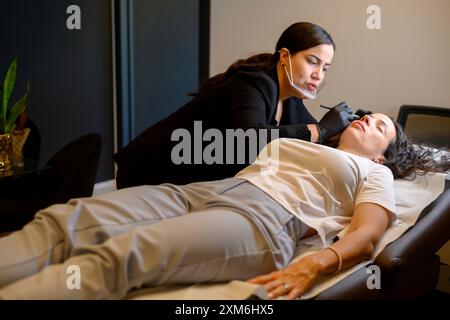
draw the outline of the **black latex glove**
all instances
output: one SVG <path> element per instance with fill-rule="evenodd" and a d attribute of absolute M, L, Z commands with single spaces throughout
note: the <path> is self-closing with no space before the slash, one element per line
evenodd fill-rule
<path fill-rule="evenodd" d="M 354 114 L 358 116 L 360 117 L 358 118 L 361 118 L 365 116 L 365 115 L 372 114 L 373 112 L 369 110 L 359 109 L 354 113 Z"/>
<path fill-rule="evenodd" d="M 327 139 L 338 134 L 345 130 L 350 123 L 354 120 L 359 119 L 359 116 L 353 115 L 351 109 L 346 102 L 341 102 L 328 111 L 322 118 L 317 125 L 319 133 L 319 137 L 318 142 L 323 143 Z"/>

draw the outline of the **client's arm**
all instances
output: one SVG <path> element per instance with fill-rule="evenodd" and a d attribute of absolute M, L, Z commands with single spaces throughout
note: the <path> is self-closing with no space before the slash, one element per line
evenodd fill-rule
<path fill-rule="evenodd" d="M 339 267 L 339 261 L 338 254 L 341 256 L 342 260 L 342 268 L 348 268 L 362 261 L 370 258 L 377 243 L 386 230 L 389 224 L 389 211 L 377 204 L 365 202 L 358 205 L 355 210 L 351 223 L 349 231 L 343 238 L 334 243 L 332 247 L 339 253 L 334 253 L 334 250 L 326 248 L 316 253 L 304 257 L 297 262 L 292 264 L 285 268 L 268 274 L 251 279 L 249 282 L 257 284 L 263 284 L 267 289 L 271 298 L 276 298 L 280 296 L 287 295 L 288 299 L 293 299 L 300 296 L 309 289 L 320 276 L 336 272 Z"/>

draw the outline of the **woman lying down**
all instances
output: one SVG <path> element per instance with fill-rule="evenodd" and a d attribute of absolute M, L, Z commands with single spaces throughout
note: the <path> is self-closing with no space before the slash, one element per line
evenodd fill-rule
<path fill-rule="evenodd" d="M 131 289 L 149 286 L 206 282 L 220 282 L 239 279 L 266 286 L 271 298 L 282 296 L 293 299 L 302 295 L 323 275 L 338 272 L 370 257 L 378 241 L 396 216 L 393 188 L 393 177 L 405 177 L 417 169 L 428 170 L 433 161 L 416 152 L 409 143 L 399 127 L 383 114 L 372 114 L 352 123 L 343 133 L 337 149 L 294 139 L 279 139 L 270 144 L 278 143 L 278 160 L 262 155 L 252 164 L 232 178 L 209 182 L 201 182 L 180 186 L 170 184 L 134 187 L 91 198 L 75 199 L 65 204 L 54 205 L 38 212 L 33 220 L 21 230 L 0 239 L 0 299 L 116 299 L 124 297 Z M 302 239 L 318 235 L 323 245 L 322 250 L 289 265 L 296 248 Z M 79 286 L 74 287 L 67 284 L 74 270 L 79 270 Z M 331 239 L 350 223 L 350 231 L 341 239 L 333 243 Z"/>

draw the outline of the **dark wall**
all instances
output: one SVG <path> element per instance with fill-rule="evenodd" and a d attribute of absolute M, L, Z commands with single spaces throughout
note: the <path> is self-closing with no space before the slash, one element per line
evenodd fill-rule
<path fill-rule="evenodd" d="M 134 0 L 132 8 L 132 19 L 134 72 L 135 116 L 135 127 L 131 134 L 135 136 L 146 128 L 174 111 L 191 99 L 187 94 L 196 90 L 199 78 L 199 0 L 170 0 L 160 1 Z"/>
<path fill-rule="evenodd" d="M 113 165 L 111 156 L 113 152 L 113 108 L 111 22 L 111 0 L 15 0 L 2 2 L 0 12 L 0 78 L 3 82 L 7 67 L 15 55 L 19 62 L 14 100 L 25 92 L 26 81 L 30 81 L 30 97 L 28 113 L 39 128 L 42 138 L 41 163 L 45 162 L 59 149 L 70 141 L 86 133 L 96 132 L 102 135 L 103 145 L 97 182 L 113 178 Z M 81 7 L 81 30 L 68 30 L 66 26 L 67 15 L 66 8 L 73 4 Z"/>

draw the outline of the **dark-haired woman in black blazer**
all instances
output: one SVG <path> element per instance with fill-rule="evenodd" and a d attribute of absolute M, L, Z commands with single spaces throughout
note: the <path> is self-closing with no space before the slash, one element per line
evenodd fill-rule
<path fill-rule="evenodd" d="M 116 154 L 113 159 L 118 164 L 117 181 L 118 188 L 147 184 L 173 183 L 184 184 L 196 181 L 215 180 L 233 176 L 254 159 L 248 152 L 256 143 L 249 138 L 245 141 L 244 148 L 234 145 L 230 148 L 230 141 L 225 141 L 231 128 L 241 136 L 250 129 L 255 130 L 258 141 L 258 151 L 273 138 L 279 137 L 296 138 L 308 141 L 321 143 L 330 137 L 342 132 L 354 118 L 352 111 L 344 102 L 332 108 L 318 123 L 303 104 L 303 99 L 315 98 L 317 90 L 322 81 L 334 55 L 335 45 L 330 35 L 321 27 L 311 23 L 301 22 L 292 25 L 285 30 L 278 41 L 274 54 L 259 54 L 244 60 L 239 60 L 230 66 L 227 71 L 209 79 L 202 84 L 192 100 L 175 112 L 146 130 Z M 189 139 L 180 141 L 184 133 L 189 134 Z M 238 159 L 245 152 L 245 163 Z M 218 140 L 217 133 L 222 133 L 222 138 Z M 181 144 L 190 145 L 186 149 Z"/>

